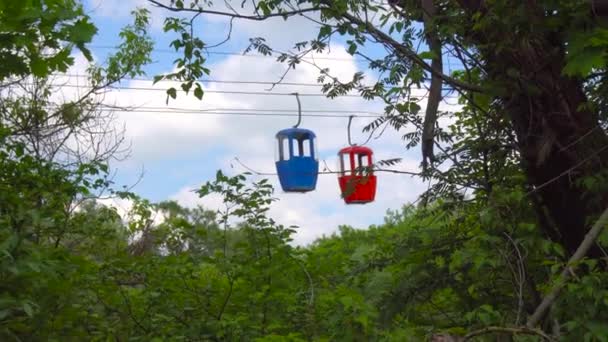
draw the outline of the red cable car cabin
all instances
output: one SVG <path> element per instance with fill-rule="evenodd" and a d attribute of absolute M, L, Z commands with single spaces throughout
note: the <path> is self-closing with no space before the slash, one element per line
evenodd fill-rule
<path fill-rule="evenodd" d="M 373 153 L 371 149 L 361 146 L 352 146 L 341 149 L 338 154 L 339 158 L 340 173 L 338 179 L 343 198 L 346 204 L 364 204 L 374 201 L 375 197 L 377 181 L 376 177 L 373 173 L 372 166 L 373 166 L 372 157 Z"/>

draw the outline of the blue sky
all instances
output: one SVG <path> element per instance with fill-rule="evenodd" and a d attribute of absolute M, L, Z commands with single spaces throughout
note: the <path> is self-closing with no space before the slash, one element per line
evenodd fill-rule
<path fill-rule="evenodd" d="M 161 113 L 116 113 L 117 124 L 126 126 L 126 139 L 131 145 L 131 156 L 126 160 L 112 165 L 117 172 L 116 184 L 132 185 L 144 170 L 143 177 L 133 190 L 152 201 L 174 199 L 187 206 L 202 205 L 214 209 L 221 203 L 217 197 L 198 199 L 191 190 L 214 177 L 216 170 L 221 169 L 230 174 L 246 171 L 232 160 L 237 157 L 250 167 L 263 172 L 274 172 L 274 135 L 278 130 L 294 125 L 296 117 L 256 117 Z M 386 209 L 397 209 L 407 202 L 415 200 L 425 187 L 419 180 L 403 175 L 378 173 L 379 182 L 376 202 L 362 206 L 346 206 L 340 197 L 337 180 L 334 175 L 320 175 L 316 191 L 305 194 L 286 194 L 281 191 L 276 177 L 269 177 L 276 188 L 279 201 L 273 205 L 270 213 L 280 223 L 300 226 L 296 238 L 296 243 L 307 243 L 324 234 L 332 234 L 342 223 L 362 228 L 382 222 Z M 267 92 L 265 85 L 208 83 L 203 87 L 208 91 L 202 101 L 181 95 L 168 106 L 197 110 L 220 108 L 267 110 L 297 110 L 297 103 L 293 96 L 268 96 L 212 93 L 216 91 L 244 91 Z M 294 18 L 285 22 L 281 19 L 262 22 L 235 21 L 231 42 L 214 50 L 222 52 L 241 52 L 247 46 L 249 37 L 265 36 L 272 47 L 287 49 L 295 42 L 316 37 L 318 25 L 302 18 Z M 118 31 L 132 20 L 128 13 L 136 6 L 148 6 L 145 0 L 87 0 L 86 7 L 100 31 L 91 46 L 96 59 L 101 62 L 118 42 Z M 277 81 L 285 67 L 269 58 L 214 54 L 209 56 L 210 78 L 216 80 Z M 346 145 L 347 114 L 342 118 L 322 118 L 304 117 L 301 126 L 317 132 L 320 157 L 335 171 L 337 150 Z M 381 138 L 371 140 L 368 146 L 374 149 L 377 159 L 403 158 L 403 162 L 394 168 L 417 172 L 420 155 L 418 149 L 407 152 L 400 137 L 404 132 L 395 132 L 389 129 Z M 170 37 L 161 32 L 164 12 L 153 8 L 151 33 L 155 41 L 154 62 L 146 68 L 148 78 L 171 70 L 176 55 L 169 52 Z M 333 40 L 330 54 L 316 57 L 329 57 L 334 59 L 316 59 L 318 65 L 330 68 L 332 74 L 344 80 L 351 78 L 354 72 L 363 71 L 369 77 L 374 77 L 362 62 L 347 54 L 339 40 Z M 160 83 L 157 91 L 126 89 L 105 94 L 104 102 L 121 105 L 164 107 L 166 83 Z M 382 112 L 384 105 L 353 97 L 330 100 L 323 97 L 302 97 L 302 110 L 342 110 Z M 229 23 L 226 19 L 201 17 L 196 30 L 203 40 L 211 44 L 223 40 Z M 315 83 L 319 71 L 305 64 L 288 73 L 287 82 Z M 321 94 L 320 87 L 278 86 L 272 92 L 285 93 L 297 92 Z M 355 142 L 366 138 L 361 130 L 372 118 L 354 118 L 352 132 Z M 149 88 L 153 85 L 147 80 L 133 80 L 120 84 L 127 87 Z M 85 67 L 81 57 L 70 73 L 82 73 Z M 368 51 L 375 55 L 381 55 L 381 49 Z"/>

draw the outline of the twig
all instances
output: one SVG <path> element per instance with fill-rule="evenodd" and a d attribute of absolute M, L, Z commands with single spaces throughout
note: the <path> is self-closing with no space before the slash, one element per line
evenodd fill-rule
<path fill-rule="evenodd" d="M 607 145 L 596 151 L 586 158 L 572 167 L 564 171 L 558 175 L 544 183 L 536 187 L 525 194 L 526 196 L 538 191 L 573 171 L 575 169 L 582 165 L 589 160 L 605 150 L 608 149 L 608 145 Z"/>
<path fill-rule="evenodd" d="M 517 280 L 519 284 L 518 295 L 518 307 L 516 319 L 515 324 L 518 325 L 520 320 L 521 315 L 524 305 L 524 286 L 526 278 L 525 271 L 525 266 L 522 255 L 516 243 L 510 235 L 505 232 L 502 232 L 512 244 L 517 254 L 518 259 L 517 264 L 518 262 L 518 278 Z"/>
<path fill-rule="evenodd" d="M 308 280 L 309 284 L 310 293 L 309 300 L 309 304 L 312 308 L 314 305 L 314 299 L 315 295 L 314 291 L 315 289 L 313 280 L 305 265 L 298 259 L 294 256 L 290 254 L 287 255 L 294 260 L 301 268 L 305 274 Z"/>
<path fill-rule="evenodd" d="M 207 50 L 218 47 L 228 42 L 231 38 L 233 30 L 233 24 L 235 17 L 231 17 L 229 23 L 229 27 L 227 35 L 223 40 L 217 43 L 206 47 Z"/>
<path fill-rule="evenodd" d="M 521 334 L 530 335 L 534 335 L 542 337 L 545 341 L 556 341 L 541 330 L 524 327 L 500 327 L 492 326 L 477 330 L 469 333 L 463 338 L 462 342 L 465 342 L 470 340 L 474 337 L 492 333 L 507 333 L 513 335 Z"/>

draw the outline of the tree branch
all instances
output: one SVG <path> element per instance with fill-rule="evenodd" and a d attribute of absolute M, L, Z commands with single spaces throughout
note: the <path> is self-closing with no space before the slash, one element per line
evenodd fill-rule
<path fill-rule="evenodd" d="M 200 8 L 179 8 L 170 6 L 162 3 L 156 0 L 147 0 L 158 7 L 174 12 L 187 12 L 207 14 L 217 15 L 222 16 L 226 16 L 234 18 L 250 20 L 261 21 L 274 17 L 287 17 L 302 14 L 302 13 L 319 11 L 321 8 L 309 8 L 301 9 L 293 11 L 288 11 L 266 14 L 268 15 L 241 15 L 243 14 L 225 12 L 212 10 L 208 10 Z"/>
<path fill-rule="evenodd" d="M 433 149 L 434 145 L 434 130 L 437 118 L 439 104 L 441 100 L 442 80 L 437 74 L 432 74 L 431 83 L 430 87 L 421 140 L 421 145 L 424 169 L 426 168 L 427 160 L 432 164 L 435 160 Z M 442 45 L 440 40 L 438 34 L 433 27 L 433 22 L 436 12 L 436 8 L 432 0 L 421 0 L 421 5 L 423 9 L 423 13 L 424 29 L 426 34 L 426 38 L 430 51 L 433 55 L 431 67 L 435 70 L 443 70 L 442 55 Z"/>
<path fill-rule="evenodd" d="M 608 208 L 606 208 L 600 217 L 586 235 L 584 239 L 581 243 L 564 268 L 552 290 L 548 293 L 532 315 L 530 316 L 526 325 L 530 328 L 537 325 L 556 299 L 563 287 L 564 287 L 571 276 L 578 262 L 583 259 L 602 231 L 608 224 Z"/>
<path fill-rule="evenodd" d="M 344 13 L 340 15 L 351 22 L 360 26 L 364 26 L 367 32 L 368 32 L 377 39 L 391 46 L 397 53 L 410 60 L 421 67 L 426 71 L 439 78 L 446 83 L 456 88 L 483 93 L 484 89 L 476 85 L 466 83 L 444 74 L 442 70 L 435 69 L 409 48 L 395 40 L 389 35 L 375 27 L 370 23 L 364 21 L 349 13 Z"/>
<path fill-rule="evenodd" d="M 482 329 L 471 332 L 464 337 L 462 341 L 463 342 L 469 341 L 474 337 L 492 333 L 507 333 L 513 335 L 520 334 L 540 336 L 547 341 L 553 341 L 555 340 L 541 330 L 524 327 L 487 327 Z"/>
<path fill-rule="evenodd" d="M 444 74 L 442 70 L 435 68 L 427 63 L 413 51 L 404 45 L 395 40 L 390 36 L 362 19 L 350 13 L 342 13 L 340 16 L 360 26 L 364 26 L 373 37 L 391 46 L 396 52 L 420 66 L 428 72 L 454 87 L 475 92 L 484 92 L 484 89 L 478 86 L 460 81 Z M 287 17 L 309 12 L 314 12 L 322 10 L 323 6 L 266 14 L 268 15 L 245 15 L 234 13 L 211 10 L 207 10 L 200 8 L 178 8 L 164 4 L 157 0 L 147 0 L 158 7 L 175 12 L 185 12 L 200 13 L 216 15 L 242 19 L 261 21 L 274 17 Z M 325 0 L 320 4 L 331 8 L 332 4 Z"/>

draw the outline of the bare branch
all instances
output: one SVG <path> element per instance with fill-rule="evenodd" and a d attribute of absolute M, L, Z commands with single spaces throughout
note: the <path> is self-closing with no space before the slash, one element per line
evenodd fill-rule
<path fill-rule="evenodd" d="M 516 252 L 517 256 L 517 266 L 518 270 L 516 278 L 514 271 L 514 276 L 518 284 L 518 305 L 517 314 L 515 322 L 516 325 L 519 325 L 521 314 L 523 310 L 524 304 L 524 287 L 526 280 L 525 268 L 524 259 L 519 248 L 517 243 L 510 235 L 505 232 L 502 232 L 507 238 L 513 246 Z M 506 262 L 509 262 L 508 258 Z"/>
<path fill-rule="evenodd" d="M 542 338 L 546 341 L 553 341 L 555 340 L 541 330 L 524 327 L 487 327 L 482 329 L 471 332 L 464 337 L 460 342 L 465 342 L 470 340 L 475 337 L 492 333 L 505 333 L 513 335 L 521 334 L 528 335 L 533 335 L 538 336 Z"/>
<path fill-rule="evenodd" d="M 228 42 L 231 38 L 231 37 L 233 30 L 233 24 L 235 17 L 232 17 L 230 20 L 229 25 L 229 29 L 226 38 L 221 41 L 217 43 L 206 47 L 208 49 L 215 48 L 220 46 Z"/>

